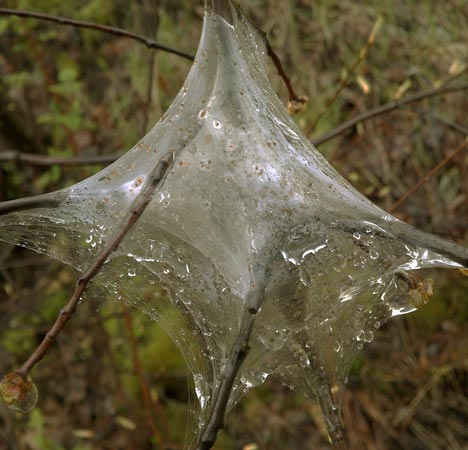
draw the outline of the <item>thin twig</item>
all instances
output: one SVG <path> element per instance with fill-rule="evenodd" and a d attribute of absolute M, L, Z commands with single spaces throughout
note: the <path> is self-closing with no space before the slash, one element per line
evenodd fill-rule
<path fill-rule="evenodd" d="M 58 191 L 50 193 L 35 196 L 22 198 L 20 199 L 12 200 L 0 203 L 0 215 L 6 214 L 32 208 L 47 208 L 56 207 L 60 205 L 66 198 L 67 194 L 63 191 Z"/>
<path fill-rule="evenodd" d="M 158 444 L 158 448 L 164 448 L 162 435 L 155 422 L 152 410 L 152 404 L 150 388 L 148 382 L 144 376 L 138 350 L 138 346 L 130 313 L 127 307 L 124 305 L 123 316 L 124 322 L 130 342 L 130 346 L 133 369 L 134 373 L 137 378 L 139 383 L 147 421 L 148 426 L 152 434 L 156 439 Z"/>
<path fill-rule="evenodd" d="M 331 95 L 320 109 L 315 120 L 311 123 L 311 128 L 315 129 L 316 125 L 337 99 L 342 90 L 347 86 L 348 82 L 355 71 L 365 59 L 371 47 L 374 45 L 376 36 L 382 23 L 382 16 L 379 16 L 376 20 L 364 47 L 361 49 L 357 58 L 353 65 L 346 71 L 346 75 L 342 78 L 335 92 Z"/>
<path fill-rule="evenodd" d="M 113 162 L 121 156 L 120 154 L 98 155 L 74 157 L 56 157 L 45 155 L 41 155 L 29 153 L 25 153 L 15 150 L 2 150 L 0 153 L 0 163 L 8 162 L 25 163 L 36 166 L 50 166 L 54 165 L 65 166 L 108 164 Z"/>
<path fill-rule="evenodd" d="M 317 146 L 334 138 L 361 122 L 374 118 L 411 103 L 435 96 L 464 90 L 468 90 L 468 84 L 461 84 L 463 85 L 447 86 L 425 90 L 385 104 L 360 114 L 342 123 L 342 124 L 326 133 L 316 138 L 311 139 L 312 143 Z"/>
<path fill-rule="evenodd" d="M 245 307 L 240 326 L 238 336 L 231 349 L 225 363 L 219 384 L 217 389 L 212 397 L 210 408 L 210 414 L 204 426 L 199 435 L 199 439 L 197 445 L 197 450 L 210 450 L 215 443 L 218 432 L 223 428 L 227 405 L 231 394 L 233 385 L 240 368 L 247 356 L 250 350 L 250 338 L 257 315 L 265 300 L 265 288 L 268 280 L 254 282 L 245 302 Z"/>
<path fill-rule="evenodd" d="M 405 107 L 405 105 L 419 101 L 431 97 L 464 90 L 468 90 L 468 84 L 464 84 L 456 86 L 431 89 L 413 94 L 398 100 L 390 102 L 358 115 L 326 133 L 316 138 L 311 139 L 312 143 L 317 146 L 334 138 L 361 122 L 374 118 L 392 111 L 396 109 Z M 54 157 L 20 152 L 16 150 L 8 150 L 0 152 L 0 162 L 20 162 L 38 166 L 61 165 L 66 166 L 102 164 L 108 164 L 114 162 L 121 155 L 115 154 L 92 156 L 70 158 L 58 157 Z M 467 129 L 461 125 L 437 116 L 436 119 L 461 132 L 465 133 Z M 3 212 L 0 207 L 0 214 Z"/>
<path fill-rule="evenodd" d="M 270 43 L 267 34 L 258 25 L 253 22 L 250 22 L 252 26 L 256 28 L 256 29 L 263 39 L 268 57 L 269 56 L 277 70 L 278 74 L 283 81 L 287 89 L 289 98 L 287 110 L 291 114 L 301 111 L 308 101 L 308 97 L 304 95 L 297 95 L 292 85 L 291 81 L 284 68 L 281 60 L 274 50 Z"/>
<path fill-rule="evenodd" d="M 154 71 L 155 52 L 151 52 L 149 59 L 149 70 L 147 90 L 146 96 L 146 100 L 144 108 L 144 117 L 142 127 L 142 132 L 144 136 L 147 132 L 147 130 L 149 119 L 150 109 L 152 101 L 153 84 L 154 76 Z"/>
<path fill-rule="evenodd" d="M 450 161 L 461 152 L 468 147 L 468 136 L 456 149 L 451 152 L 442 160 L 438 163 L 422 178 L 402 195 L 393 205 L 389 210 L 389 212 L 393 212 L 421 187 L 426 183 L 436 174 Z"/>
<path fill-rule="evenodd" d="M 249 351 L 249 341 L 256 315 L 256 311 L 245 309 L 242 319 L 238 337 L 232 348 L 228 358 L 226 362 L 219 386 L 212 399 L 214 403 L 211 409 L 211 413 L 204 428 L 200 434 L 200 439 L 197 450 L 210 450 L 215 443 L 218 432 L 224 427 L 224 418 L 228 402 L 236 376 Z"/>
<path fill-rule="evenodd" d="M 440 122 L 450 128 L 468 137 L 468 128 L 464 126 L 445 117 L 440 116 L 431 112 L 430 111 L 414 107 L 403 107 L 403 109 L 428 117 L 432 119 Z"/>
<path fill-rule="evenodd" d="M 307 96 L 301 95 L 297 95 L 292 85 L 291 81 L 289 77 L 284 69 L 280 59 L 276 53 L 273 49 L 265 33 L 259 30 L 263 36 L 267 52 L 267 54 L 271 59 L 277 70 L 278 74 L 283 81 L 288 91 L 289 100 L 288 103 L 288 112 L 291 114 L 299 111 L 307 104 L 308 100 Z"/>
<path fill-rule="evenodd" d="M 181 50 L 175 49 L 159 43 L 144 36 L 115 27 L 106 25 L 72 19 L 46 14 L 14 9 L 4 8 L 0 8 L 0 15 L 12 16 L 16 16 L 24 18 L 31 18 L 56 23 L 65 26 L 72 26 L 78 28 L 89 29 L 107 33 L 117 36 L 128 38 L 144 44 L 147 48 L 160 50 L 177 55 L 193 62 L 194 56 Z"/>
<path fill-rule="evenodd" d="M 161 44 L 142 35 L 122 29 L 116 27 L 89 22 L 71 19 L 47 14 L 7 8 L 0 8 L 0 15 L 15 16 L 52 22 L 61 25 L 93 30 L 107 33 L 131 39 L 144 44 L 147 48 L 160 50 L 180 56 L 191 61 L 195 60 L 193 55 Z M 259 29 L 264 39 L 268 55 L 272 60 L 287 88 L 289 95 L 288 111 L 293 112 L 299 111 L 308 101 L 307 96 L 298 96 L 293 89 L 290 79 L 286 73 L 279 58 L 271 46 L 265 33 Z"/>
<path fill-rule="evenodd" d="M 76 311 L 79 301 L 88 285 L 91 280 L 95 277 L 109 257 L 118 247 L 127 234 L 139 219 L 148 204 L 152 198 L 155 191 L 164 179 L 172 162 L 173 156 L 171 153 L 161 160 L 156 166 L 152 172 L 147 182 L 135 199 L 131 210 L 121 228 L 111 240 L 101 253 L 95 259 L 91 266 L 77 281 L 75 289 L 70 299 L 67 304 L 60 312 L 55 322 L 43 340 L 35 350 L 28 360 L 22 365 L 18 372 L 23 375 L 27 375 L 31 370 L 45 355 L 56 338 Z"/>

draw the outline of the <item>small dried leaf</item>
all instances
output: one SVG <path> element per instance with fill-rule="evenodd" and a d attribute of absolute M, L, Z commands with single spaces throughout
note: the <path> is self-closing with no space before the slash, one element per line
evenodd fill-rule
<path fill-rule="evenodd" d="M 450 66 L 449 70 L 449 74 L 452 76 L 455 76 L 466 70 L 467 66 L 466 64 L 461 62 L 461 61 L 457 59 L 455 60 L 454 60 Z"/>
<path fill-rule="evenodd" d="M 368 95 L 370 92 L 370 85 L 369 83 L 363 76 L 359 75 L 356 78 L 356 80 L 360 88 L 365 95 Z"/>
<path fill-rule="evenodd" d="M 411 87 L 412 83 L 410 79 L 406 79 L 398 88 L 394 95 L 394 99 L 398 99 L 402 97 Z"/>
<path fill-rule="evenodd" d="M 116 423 L 123 428 L 132 431 L 134 431 L 137 427 L 136 423 L 129 419 L 129 418 L 122 416 L 117 416 L 115 419 Z"/>
<path fill-rule="evenodd" d="M 243 447 L 243 450 L 259 450 L 259 446 L 257 444 L 253 443 L 249 444 L 248 444 Z"/>
<path fill-rule="evenodd" d="M 76 437 L 84 439 L 91 439 L 93 438 L 95 434 L 93 430 L 85 429 L 77 429 L 73 431 L 73 435 Z"/>

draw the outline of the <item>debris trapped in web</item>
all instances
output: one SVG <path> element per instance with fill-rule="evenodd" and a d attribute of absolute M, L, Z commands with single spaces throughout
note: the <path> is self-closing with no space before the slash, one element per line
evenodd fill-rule
<path fill-rule="evenodd" d="M 159 123 L 122 158 L 94 176 L 58 193 L 53 193 L 0 217 L 0 238 L 59 259 L 83 272 L 118 230 L 154 166 L 167 154 L 173 154 L 174 164 L 138 222 L 93 281 L 93 288 L 110 293 L 114 300 L 128 302 L 162 325 L 183 353 L 192 372 L 202 411 L 200 425 L 209 417 L 213 394 L 219 385 L 223 369 L 239 331 L 242 314 L 259 292 L 265 295 L 263 304 L 256 318 L 250 341 L 250 352 L 241 367 L 230 396 L 230 406 L 251 387 L 259 385 L 271 375 L 320 402 L 332 428 L 340 392 L 354 355 L 373 338 L 373 333 L 390 317 L 411 312 L 431 294 L 431 282 L 417 274 L 417 269 L 439 267 L 467 267 L 468 249 L 416 230 L 379 209 L 348 184 L 316 150 L 298 128 L 273 91 L 265 71 L 266 56 L 263 38 L 235 7 L 226 1 L 222 16 L 208 8 L 196 60 L 181 91 Z"/>

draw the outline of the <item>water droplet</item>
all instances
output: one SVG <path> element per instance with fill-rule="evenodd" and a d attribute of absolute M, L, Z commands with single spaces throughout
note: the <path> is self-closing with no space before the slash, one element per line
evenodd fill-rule
<path fill-rule="evenodd" d="M 199 114 L 199 118 L 202 119 L 206 118 L 207 114 L 207 111 L 205 109 L 201 109 L 203 110 L 200 110 Z"/>
<path fill-rule="evenodd" d="M 379 253 L 374 250 L 370 250 L 369 255 L 371 259 L 374 259 L 372 260 L 378 259 L 379 255 Z"/>
<path fill-rule="evenodd" d="M 341 345 L 339 341 L 337 340 L 336 339 L 333 347 L 333 348 L 335 352 L 339 352 L 341 349 Z"/>
<path fill-rule="evenodd" d="M 261 342 L 268 348 L 271 350 L 278 350 L 282 348 L 287 340 L 289 330 L 286 328 L 282 328 L 284 329 L 275 330 L 273 334 L 265 337 L 260 337 Z"/>
<path fill-rule="evenodd" d="M 363 340 L 366 342 L 371 342 L 373 340 L 374 336 L 373 332 L 371 331 L 367 331 L 364 333 Z"/>
<path fill-rule="evenodd" d="M 221 129 L 222 127 L 222 126 L 221 122 L 217 120 L 213 120 L 213 127 L 216 129 Z"/>
<path fill-rule="evenodd" d="M 134 268 L 130 268 L 128 271 L 128 276 L 131 277 L 135 277 L 136 275 L 136 269 Z"/>
<path fill-rule="evenodd" d="M 310 366 L 310 362 L 308 356 L 304 354 L 301 354 L 299 358 L 299 363 L 301 367 L 305 368 Z"/>
<path fill-rule="evenodd" d="M 353 236 L 356 240 L 360 240 L 361 236 L 359 232 L 355 231 L 354 233 L 353 231 Z"/>

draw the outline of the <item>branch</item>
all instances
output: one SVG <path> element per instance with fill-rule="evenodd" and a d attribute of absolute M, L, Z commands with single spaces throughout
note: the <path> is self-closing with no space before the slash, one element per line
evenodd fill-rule
<path fill-rule="evenodd" d="M 280 59 L 276 53 L 273 49 L 265 33 L 259 29 L 259 30 L 263 36 L 264 40 L 266 46 L 267 54 L 271 59 L 277 70 L 278 74 L 282 79 L 288 91 L 289 99 L 287 108 L 289 113 L 292 114 L 300 111 L 306 105 L 308 101 L 308 97 L 303 95 L 298 96 L 294 90 L 291 81 L 289 77 L 284 69 Z"/>
<path fill-rule="evenodd" d="M 413 94 L 398 100 L 390 102 L 360 114 L 349 120 L 332 130 L 314 139 L 311 139 L 312 144 L 317 146 L 334 138 L 361 122 L 368 120 L 387 113 L 395 109 L 402 108 L 409 104 L 431 97 L 464 90 L 468 90 L 468 84 L 464 84 L 456 86 L 431 89 Z M 118 159 L 121 155 L 115 154 L 92 156 L 70 158 L 58 157 L 54 157 L 21 152 L 16 150 L 8 150 L 0 153 L 0 163 L 5 162 L 12 162 L 25 163 L 38 166 L 48 166 L 52 165 L 69 166 L 103 164 L 109 164 Z M 444 118 L 437 116 L 425 111 L 414 110 L 417 112 L 430 116 L 452 128 L 464 134 L 468 134 L 467 128 L 461 125 Z M 283 69 L 282 69 L 285 76 L 284 81 L 291 95 L 296 95 L 293 90 L 288 78 Z M 282 68 L 279 58 L 275 55 L 276 59 Z M 0 214 L 2 214 L 2 208 L 0 205 Z M 275 61 L 274 56 L 270 57 Z M 297 97 L 300 99 L 304 97 Z"/>
<path fill-rule="evenodd" d="M 218 432 L 224 427 L 224 418 L 230 394 L 237 374 L 250 349 L 249 344 L 250 337 L 255 319 L 258 309 L 254 310 L 245 308 L 238 337 L 232 348 L 228 358 L 226 362 L 219 386 L 213 397 L 214 404 L 211 409 L 211 413 L 204 428 L 200 434 L 200 439 L 196 450 L 210 450 L 215 443 Z"/>
<path fill-rule="evenodd" d="M 234 382 L 241 366 L 250 351 L 250 338 L 257 315 L 265 300 L 265 288 L 268 280 L 252 282 L 252 288 L 245 300 L 245 307 L 241 322 L 237 339 L 233 345 L 227 357 L 219 385 L 212 398 L 212 402 L 210 414 L 202 430 L 201 430 L 197 444 L 197 450 L 210 450 L 215 443 L 218 432 L 224 427 L 224 420 L 227 406 Z M 263 277 L 267 276 L 263 273 Z"/>
<path fill-rule="evenodd" d="M 160 50 L 177 55 L 193 62 L 194 56 L 188 53 L 167 46 L 159 43 L 144 36 L 115 27 L 106 25 L 60 17 L 47 14 L 7 8 L 0 8 L 0 15 L 12 16 L 17 16 L 23 18 L 31 18 L 56 23 L 63 26 L 72 26 L 78 28 L 89 29 L 107 33 L 117 36 L 128 38 L 144 44 L 147 48 Z"/>
<path fill-rule="evenodd" d="M 27 197 L 19 199 L 2 202 L 0 204 L 0 215 L 6 214 L 32 208 L 47 208 L 56 207 L 60 205 L 65 199 L 67 195 L 64 191 L 58 191 L 54 192 L 31 197 Z"/>
<path fill-rule="evenodd" d="M 71 19 L 47 14 L 7 8 L 0 8 L 0 15 L 12 16 L 17 16 L 23 18 L 29 18 L 56 23 L 63 26 L 72 26 L 78 28 L 89 29 L 131 39 L 144 44 L 147 48 L 160 50 L 180 56 L 191 61 L 194 61 L 194 56 L 188 53 L 161 44 L 144 36 L 115 27 L 89 22 Z M 266 35 L 261 29 L 257 27 L 264 39 L 268 56 L 271 58 L 278 72 L 279 76 L 283 79 L 289 94 L 288 112 L 293 113 L 299 111 L 304 107 L 308 100 L 307 96 L 298 96 L 293 89 L 290 79 L 286 73 L 279 58 L 272 48 Z M 224 7 L 215 0 L 214 5 L 215 10 Z"/>
<path fill-rule="evenodd" d="M 39 155 L 31 153 L 25 153 L 15 150 L 0 151 L 0 163 L 5 162 L 25 163 L 37 166 L 49 166 L 53 165 L 66 166 L 106 164 L 112 163 L 122 155 L 119 154 L 99 155 L 75 157 L 70 158 L 66 157 L 56 157 L 45 155 Z"/>
<path fill-rule="evenodd" d="M 317 146 L 334 138 L 361 122 L 374 118 L 411 103 L 435 96 L 464 90 L 468 90 L 468 84 L 461 84 L 463 85 L 448 86 L 430 89 L 413 94 L 400 99 L 385 104 L 360 114 L 344 122 L 340 125 L 332 130 L 316 138 L 311 139 L 312 143 Z"/>
<path fill-rule="evenodd" d="M 458 132 L 464 135 L 464 136 L 468 136 L 468 128 L 464 126 L 445 117 L 440 116 L 429 111 L 413 107 L 403 107 L 403 109 L 425 116 L 437 121 Z"/>
<path fill-rule="evenodd" d="M 442 168 L 450 161 L 461 152 L 468 147 L 468 136 L 457 148 L 450 153 L 442 160 L 438 163 L 422 178 L 402 195 L 393 205 L 389 210 L 390 213 L 394 211 L 422 186 L 430 180 Z"/>
<path fill-rule="evenodd" d="M 148 180 L 134 201 L 131 209 L 121 228 L 115 235 L 104 249 L 96 258 L 89 268 L 77 281 L 73 294 L 65 307 L 60 312 L 55 322 L 43 340 L 28 359 L 13 376 L 19 377 L 23 380 L 27 380 L 31 369 L 40 361 L 41 361 L 59 334 L 76 311 L 80 299 L 90 282 L 98 273 L 109 257 L 118 247 L 145 210 L 148 204 L 151 200 L 156 190 L 164 180 L 167 173 L 172 164 L 174 154 L 170 153 L 163 158 L 155 167 L 151 173 Z M 7 383 L 13 374 L 6 374 L 1 383 Z M 18 392 L 19 399 L 24 397 L 28 392 Z M 25 387 L 31 384 L 24 383 Z"/>

